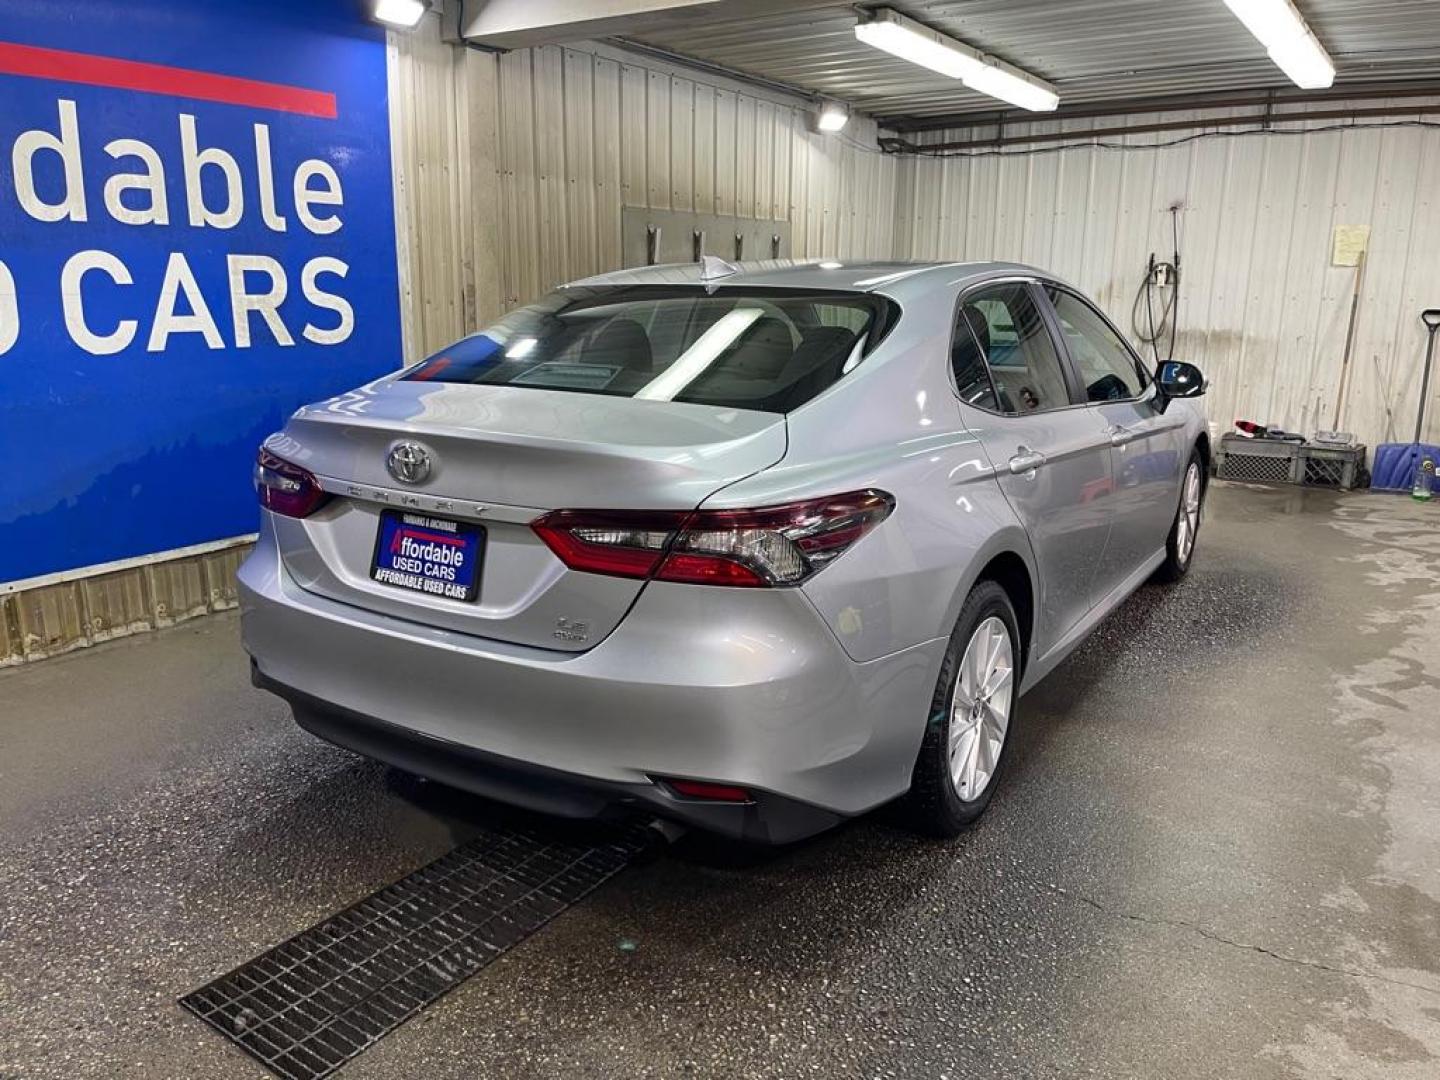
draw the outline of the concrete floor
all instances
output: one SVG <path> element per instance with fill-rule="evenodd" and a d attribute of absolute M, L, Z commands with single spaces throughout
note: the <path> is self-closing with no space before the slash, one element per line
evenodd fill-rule
<path fill-rule="evenodd" d="M 1393 497 L 1216 486 L 1193 574 L 1176 590 L 1148 586 L 1025 702 L 1007 780 L 980 827 L 952 844 L 915 839 L 882 812 L 795 848 L 766 855 L 690 838 L 656 861 L 629 870 L 346 1068 L 346 1077 L 726 1077 L 1440 1077 L 1440 509 Z M 443 852 L 499 813 L 495 807 L 366 763 L 296 731 L 281 703 L 249 687 L 234 617 L 217 618 L 0 675 L 0 1077 L 253 1077 L 261 1070 L 176 1006 L 174 998 Z"/>

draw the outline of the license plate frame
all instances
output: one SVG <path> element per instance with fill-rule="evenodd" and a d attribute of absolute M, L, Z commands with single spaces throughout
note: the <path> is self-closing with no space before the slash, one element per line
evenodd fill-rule
<path fill-rule="evenodd" d="M 468 603 L 478 599 L 487 539 L 484 526 L 410 511 L 388 509 L 381 511 L 370 567 L 370 578 L 381 585 L 421 595 Z M 458 566 L 445 552 L 459 553 L 461 560 Z M 447 567 L 455 574 L 453 580 L 445 577 Z M 408 552 L 402 548 L 408 538 L 411 542 Z"/>

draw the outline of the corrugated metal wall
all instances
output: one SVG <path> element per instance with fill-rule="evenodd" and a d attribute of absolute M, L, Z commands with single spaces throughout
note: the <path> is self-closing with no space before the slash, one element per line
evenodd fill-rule
<path fill-rule="evenodd" d="M 1329 265 L 1335 225 L 1369 225 L 1370 247 L 1342 425 L 1370 444 L 1408 440 L 1413 431 L 1424 337 L 1418 314 L 1425 307 L 1440 306 L 1440 129 L 1411 126 L 1206 137 L 1162 148 L 1185 131 L 1120 137 L 1127 149 L 1074 148 L 1027 155 L 906 159 L 901 182 L 897 243 L 903 256 L 926 259 L 1015 259 L 1051 269 L 1088 290 L 1127 333 L 1148 256 L 1171 257 L 1169 205 L 1181 201 L 1182 290 L 1177 357 L 1200 365 L 1213 384 L 1207 407 L 1223 431 L 1239 416 L 1309 433 L 1332 425 L 1355 270 Z M 1440 436 L 1440 386 L 1432 386 L 1430 441 Z M 1057 130 L 1053 123 L 1006 129 L 1006 136 Z M 1202 118 L 1202 114 L 1127 117 L 1134 122 Z M 925 135 L 928 143 L 975 137 L 969 132 Z M 1073 120 L 1070 127 L 1095 126 L 1095 121 Z M 1334 124 L 1315 120 L 1310 130 Z"/>
<path fill-rule="evenodd" d="M 389 33 L 387 45 L 397 251 L 400 267 L 402 326 L 406 355 L 410 361 L 475 328 L 486 285 L 495 276 L 484 272 L 494 258 L 493 251 L 477 253 L 477 242 L 483 244 L 489 232 L 475 224 L 496 213 L 494 165 L 482 156 L 494 143 L 493 87 L 479 82 L 494 59 L 441 43 L 436 19 L 428 19 L 416 33 Z"/>
<path fill-rule="evenodd" d="M 96 576 L 59 582 L 0 596 L 0 667 L 40 659 L 108 640 L 171 625 L 205 614 L 236 608 L 238 601 L 235 574 L 250 545 L 246 543 L 209 550 L 182 558 L 131 567 Z"/>
<path fill-rule="evenodd" d="M 410 268 L 403 298 L 412 360 L 561 282 L 621 266 L 621 208 L 640 207 L 792 221 L 794 256 L 890 256 L 894 249 L 897 161 L 874 150 L 874 125 L 860 120 L 840 137 L 810 133 L 806 103 L 601 46 L 521 50 L 497 56 L 443 45 L 431 25 L 419 34 L 392 35 L 392 100 L 402 257 Z"/>

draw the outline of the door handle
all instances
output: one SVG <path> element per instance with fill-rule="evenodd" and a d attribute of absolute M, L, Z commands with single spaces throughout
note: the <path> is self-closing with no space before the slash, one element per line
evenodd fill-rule
<path fill-rule="evenodd" d="M 1114 425 L 1108 429 L 1108 434 L 1111 445 L 1117 447 L 1125 445 L 1139 437 L 1143 433 L 1137 428 L 1128 428 L 1118 425 Z"/>
<path fill-rule="evenodd" d="M 1021 446 L 1013 456 L 1009 459 L 1008 466 L 1011 473 L 1017 475 L 1030 473 L 1044 465 L 1047 459 L 1044 454 Z"/>

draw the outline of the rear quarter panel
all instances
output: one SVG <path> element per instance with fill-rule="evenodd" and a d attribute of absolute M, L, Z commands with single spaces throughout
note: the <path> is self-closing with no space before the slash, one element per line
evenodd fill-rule
<path fill-rule="evenodd" d="M 758 506 L 867 488 L 880 488 L 895 497 L 896 507 L 890 518 L 802 587 L 851 659 L 866 662 L 950 634 L 962 603 L 984 564 L 1001 551 L 1015 551 L 1033 569 L 1028 540 L 995 481 L 993 469 L 978 441 L 964 428 L 947 372 L 951 305 L 944 291 L 931 302 L 911 307 L 878 350 L 827 392 L 788 416 L 788 451 L 781 462 L 712 496 L 706 507 Z"/>

